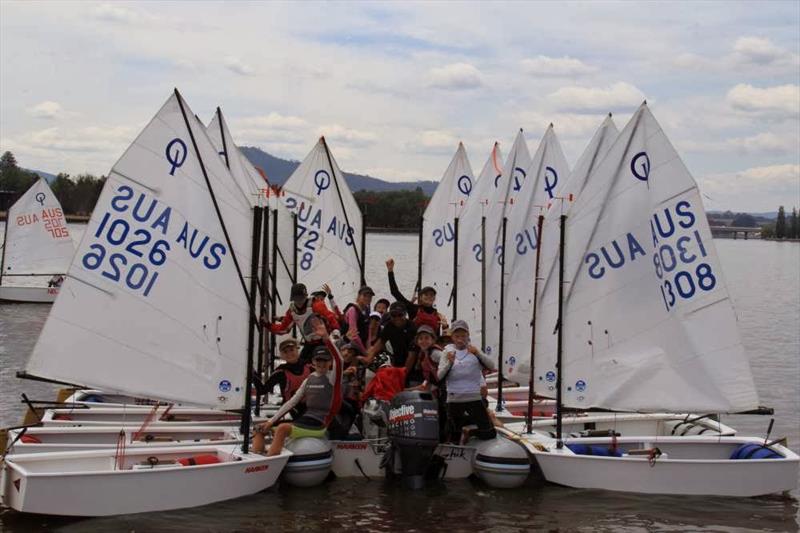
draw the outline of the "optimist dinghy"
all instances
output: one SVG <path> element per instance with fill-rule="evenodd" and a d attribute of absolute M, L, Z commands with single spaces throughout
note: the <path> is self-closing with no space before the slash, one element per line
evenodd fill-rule
<path fill-rule="evenodd" d="M 777 441 L 742 436 L 664 435 L 664 431 L 645 434 L 572 439 L 564 430 L 563 409 L 651 412 L 743 413 L 759 410 L 756 390 L 697 186 L 645 102 L 607 150 L 601 148 L 610 116 L 595 136 L 566 185 L 545 216 L 538 219 L 541 269 L 532 280 L 534 319 L 528 340 L 535 339 L 530 359 L 518 361 L 516 371 L 529 372 L 536 394 L 557 399 L 555 436 L 537 433 L 520 433 L 548 481 L 573 487 L 669 494 L 757 496 L 796 488 L 799 457 Z"/>
<path fill-rule="evenodd" d="M 58 294 L 61 280 L 75 251 L 75 246 L 70 235 L 62 208 L 55 195 L 43 178 L 39 178 L 9 210 L 4 232 L 4 239 L 0 259 L 0 302 L 52 303 Z M 52 279 L 47 286 L 28 285 L 17 283 L 9 284 L 10 280 L 30 279 L 35 276 Z"/>
<path fill-rule="evenodd" d="M 273 485 L 292 452 L 286 451 L 272 458 L 249 454 L 249 430 L 251 419 L 251 385 L 258 305 L 257 293 L 262 215 L 239 190 L 208 135 L 176 90 L 112 169 L 73 261 L 61 294 L 50 313 L 27 366 L 27 376 L 95 388 L 112 393 L 242 413 L 242 446 L 147 449 L 126 453 L 123 447 L 100 451 L 8 455 L 3 465 L 2 501 L 16 510 L 39 513 L 95 516 L 191 507 L 254 493 Z M 251 265 L 246 283 L 244 265 Z M 170 462 L 184 458 L 187 466 Z"/>

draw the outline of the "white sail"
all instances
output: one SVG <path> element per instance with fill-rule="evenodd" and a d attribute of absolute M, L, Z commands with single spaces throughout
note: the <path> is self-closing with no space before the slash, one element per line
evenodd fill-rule
<path fill-rule="evenodd" d="M 283 188 L 286 194 L 281 198 L 289 211 L 297 215 L 297 265 L 298 281 L 307 285 L 310 292 L 328 282 L 339 304 L 354 301 L 360 284 L 362 258 L 361 242 L 363 227 L 361 211 L 346 183 L 343 175 L 322 137 L 305 159 L 285 183 Z"/>
<path fill-rule="evenodd" d="M 527 177 L 520 189 L 510 196 L 514 201 L 507 204 L 507 227 L 505 247 L 505 292 L 503 324 L 503 355 L 504 375 L 513 380 L 525 381 L 529 367 L 521 364 L 530 359 L 532 307 L 536 252 L 538 241 L 537 228 L 539 215 L 544 213 L 550 203 L 557 199 L 570 171 L 568 163 L 551 123 L 547 129 L 527 170 Z"/>
<path fill-rule="evenodd" d="M 486 272 L 487 300 L 482 303 L 486 306 L 487 324 L 484 341 L 487 354 L 496 355 L 499 347 L 501 264 L 503 259 L 502 232 L 503 218 L 507 217 L 510 212 L 515 195 L 521 191 L 528 177 L 531 158 L 522 130 L 520 130 L 505 163 L 502 176 L 497 182 L 494 197 L 490 200 L 486 220 L 486 245 L 489 251 L 487 257 Z M 507 228 L 507 239 L 510 234 Z"/>
<path fill-rule="evenodd" d="M 60 274 L 65 273 L 76 248 L 69 233 L 62 208 L 55 195 L 43 178 L 39 178 L 19 199 L 8 211 L 6 234 L 3 256 L 2 275 L 45 274 Z"/>
<path fill-rule="evenodd" d="M 477 346 L 482 346 L 482 269 L 483 253 L 481 241 L 482 222 L 484 215 L 488 213 L 489 203 L 493 197 L 496 186 L 502 176 L 502 163 L 503 159 L 499 144 L 495 142 L 490 154 L 479 175 L 470 198 L 460 217 L 459 224 L 460 244 L 458 271 L 458 302 L 457 316 L 469 323 L 472 342 Z"/>
<path fill-rule="evenodd" d="M 209 136 L 214 143 L 230 172 L 243 194 L 249 198 L 251 206 L 266 206 L 269 210 L 269 237 L 270 247 L 267 253 L 270 266 L 270 275 L 277 285 L 277 295 L 276 306 L 288 305 L 290 288 L 293 281 L 294 242 L 293 235 L 294 229 L 292 215 L 283 203 L 278 199 L 279 193 L 272 189 L 265 175 L 250 162 L 235 143 L 221 109 L 217 107 L 217 111 L 207 129 Z M 277 247 L 273 250 L 272 240 L 277 236 Z M 273 264 L 273 251 L 275 256 L 275 264 Z M 277 231 L 273 228 L 277 221 Z M 276 310 L 277 314 L 283 310 Z"/>
<path fill-rule="evenodd" d="M 29 374 L 121 393 L 229 409 L 242 407 L 244 395 L 249 308 L 240 276 L 249 274 L 252 218 L 249 202 L 241 193 L 205 131 L 176 91 L 113 167 L 68 272 L 68 276 L 26 367 Z M 216 212 L 219 208 L 224 228 Z"/>
<path fill-rule="evenodd" d="M 749 364 L 741 343 L 732 307 L 696 183 L 646 105 L 642 104 L 587 182 L 570 211 L 566 226 L 564 272 L 573 273 L 566 277 L 563 328 L 563 404 L 580 408 L 597 407 L 619 410 L 697 412 L 733 412 L 755 408 L 758 402 Z M 536 391 L 554 397 L 556 345 L 555 320 L 557 309 L 558 268 L 552 270 L 546 283 L 556 288 L 545 291 L 539 304 L 543 320 L 537 322 Z"/>
<path fill-rule="evenodd" d="M 463 144 L 459 143 L 457 150 L 427 206 L 423 216 L 422 247 L 422 277 L 421 282 L 422 286 L 433 286 L 437 292 L 437 310 L 448 317 L 452 317 L 452 297 L 454 274 L 455 219 L 461 216 L 473 190 L 475 179 Z M 459 255 L 465 250 L 459 245 Z"/>

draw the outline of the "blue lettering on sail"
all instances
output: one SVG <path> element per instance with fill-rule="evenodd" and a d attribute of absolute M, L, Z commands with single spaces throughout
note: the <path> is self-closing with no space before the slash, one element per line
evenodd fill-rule
<path fill-rule="evenodd" d="M 527 175 L 525 170 L 519 167 L 515 167 L 513 174 L 513 178 L 514 182 L 513 189 L 515 191 L 520 191 L 523 183 Z M 519 179 L 521 175 L 522 180 Z"/>
<path fill-rule="evenodd" d="M 601 279 L 609 269 L 619 269 L 625 266 L 626 263 L 632 263 L 640 256 L 645 256 L 646 252 L 632 232 L 628 232 L 621 238 L 613 240 L 608 244 L 601 246 L 599 250 L 592 251 L 585 256 L 584 263 L 588 265 L 588 273 L 591 278 L 596 279 Z"/>
<path fill-rule="evenodd" d="M 186 144 L 179 138 L 175 138 L 167 144 L 165 151 L 167 160 L 171 164 L 171 168 L 169 174 L 174 175 L 175 170 L 181 167 L 185 162 L 188 152 Z"/>

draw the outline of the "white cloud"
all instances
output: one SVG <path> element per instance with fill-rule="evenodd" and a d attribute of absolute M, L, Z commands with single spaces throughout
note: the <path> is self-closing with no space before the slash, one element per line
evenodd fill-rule
<path fill-rule="evenodd" d="M 701 177 L 699 181 L 701 190 L 711 201 L 710 209 L 730 209 L 738 211 L 762 211 L 775 210 L 779 203 L 790 206 L 800 204 L 800 165 L 792 164 L 782 164 L 750 168 L 737 172 L 713 174 Z"/>
<path fill-rule="evenodd" d="M 741 37 L 734 43 L 734 51 L 742 61 L 759 64 L 768 64 L 786 58 L 791 55 L 788 51 L 777 46 L 768 39 L 753 37 Z"/>
<path fill-rule="evenodd" d="M 236 120 L 236 124 L 244 128 L 260 128 L 276 130 L 296 130 L 305 128 L 309 125 L 306 120 L 296 116 L 284 115 L 274 112 L 268 113 L 270 114 L 243 118 Z"/>
<path fill-rule="evenodd" d="M 448 131 L 438 130 L 426 130 L 419 133 L 413 141 L 407 147 L 411 151 L 418 151 L 438 153 L 442 153 L 455 152 L 458 146 L 459 139 Z"/>
<path fill-rule="evenodd" d="M 429 85 L 436 88 L 458 90 L 478 88 L 483 85 L 483 77 L 480 71 L 474 66 L 468 63 L 454 63 L 441 67 L 431 69 L 429 73 L 430 80 Z"/>
<path fill-rule="evenodd" d="M 741 111 L 763 114 L 784 114 L 797 115 L 800 111 L 800 85 L 784 85 L 764 88 L 760 88 L 747 84 L 738 84 L 727 92 L 727 102 L 734 108 Z"/>
<path fill-rule="evenodd" d="M 779 155 L 788 155 L 797 151 L 799 139 L 796 135 L 790 135 L 784 134 L 780 135 L 770 132 L 759 133 L 759 134 L 747 137 L 730 139 L 728 144 L 746 153 L 756 154 Z"/>
<path fill-rule="evenodd" d="M 623 82 L 617 82 L 606 88 L 593 87 L 585 87 L 573 86 L 561 88 L 550 94 L 547 98 L 561 110 L 588 111 L 606 111 L 620 109 L 631 109 L 637 107 L 645 98 L 643 93 L 633 85 Z"/>
<path fill-rule="evenodd" d="M 547 77 L 566 77 L 590 74 L 597 71 L 598 69 L 585 63 L 578 59 L 567 56 L 557 58 L 540 55 L 534 58 L 529 58 L 523 59 L 520 63 L 523 70 L 529 74 Z"/>
<path fill-rule="evenodd" d="M 149 13 L 139 10 L 135 10 L 118 3 L 104 3 L 96 7 L 93 14 L 97 18 L 103 21 L 131 25 L 135 25 L 156 22 L 158 18 Z"/>
<path fill-rule="evenodd" d="M 318 136 L 324 136 L 328 139 L 337 143 L 342 143 L 357 146 L 367 146 L 376 142 L 378 138 L 375 133 L 353 129 L 346 128 L 337 124 L 321 126 L 315 131 Z"/>
<path fill-rule="evenodd" d="M 57 102 L 47 100 L 49 101 L 44 101 L 27 109 L 28 113 L 37 118 L 52 119 L 58 118 L 63 112 L 62 106 Z"/>
<path fill-rule="evenodd" d="M 232 56 L 227 56 L 224 61 L 224 65 L 227 69 L 236 74 L 243 76 L 251 76 L 255 74 L 255 69 L 251 66 L 242 62 L 239 58 Z"/>

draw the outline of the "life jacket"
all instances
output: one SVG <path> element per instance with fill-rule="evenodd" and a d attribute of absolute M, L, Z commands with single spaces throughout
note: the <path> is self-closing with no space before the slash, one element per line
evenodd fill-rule
<path fill-rule="evenodd" d="M 356 321 L 357 327 L 357 333 L 365 347 L 369 337 L 369 310 L 364 310 L 354 303 L 349 303 L 345 308 L 344 313 L 345 321 L 350 308 L 356 308 L 357 312 L 358 312 Z"/>
<path fill-rule="evenodd" d="M 312 303 L 309 299 L 306 304 L 304 312 L 299 312 L 294 303 L 291 304 L 289 309 L 292 316 L 292 319 L 303 339 L 307 341 L 317 340 L 314 335 L 307 334 L 306 329 L 306 325 L 308 321 L 314 314 L 312 307 Z"/>
<path fill-rule="evenodd" d="M 281 392 L 284 401 L 288 401 L 295 394 L 302 384 L 305 379 L 311 374 L 311 368 L 309 365 L 305 365 L 302 373 L 299 375 L 285 369 L 282 370 L 285 377 L 285 384 L 284 388 Z"/>
<path fill-rule="evenodd" d="M 422 325 L 426 325 L 432 328 L 437 335 L 440 332 L 441 320 L 435 309 L 431 312 L 426 311 L 422 306 L 419 306 L 413 321 L 414 325 L 418 327 Z"/>
<path fill-rule="evenodd" d="M 383 367 L 378 370 L 362 395 L 362 400 L 365 401 L 372 397 L 379 400 L 390 401 L 396 394 L 404 389 L 407 370 L 403 367 Z"/>

